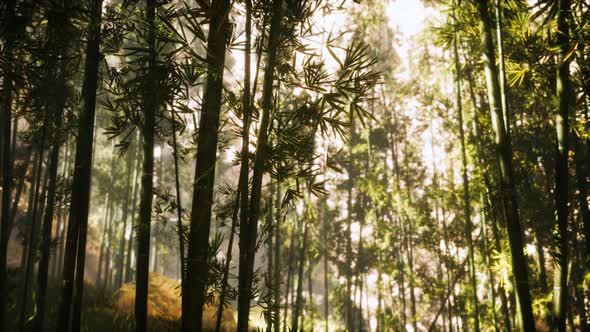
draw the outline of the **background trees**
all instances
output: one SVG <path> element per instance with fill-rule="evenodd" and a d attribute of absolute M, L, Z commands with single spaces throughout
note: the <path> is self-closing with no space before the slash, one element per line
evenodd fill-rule
<path fill-rule="evenodd" d="M 2 204 L 0 236 L 0 283 L 3 330 L 242 330 L 444 330 L 585 330 L 588 325 L 588 241 L 590 234 L 588 199 L 588 5 L 583 1 L 336 1 L 326 0 L 186 1 L 71 1 L 44 2 L 20 0 L 0 4 L 2 107 Z"/>

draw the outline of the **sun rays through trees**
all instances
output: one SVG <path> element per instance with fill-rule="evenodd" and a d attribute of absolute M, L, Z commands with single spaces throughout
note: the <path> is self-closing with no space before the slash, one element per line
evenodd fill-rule
<path fill-rule="evenodd" d="M 7 0 L 0 3 L 0 331 L 184 331 L 585 331 L 589 330 L 590 307 L 589 107 L 590 99 L 590 6 L 583 0 L 134 0 Z"/>

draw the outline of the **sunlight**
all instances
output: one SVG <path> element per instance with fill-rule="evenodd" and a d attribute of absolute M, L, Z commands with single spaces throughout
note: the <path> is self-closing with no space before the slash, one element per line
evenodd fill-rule
<path fill-rule="evenodd" d="M 448 158 L 448 154 L 440 143 L 440 134 L 443 130 L 442 125 L 442 119 L 434 119 L 430 121 L 430 125 L 428 130 L 424 130 L 422 134 L 422 140 L 427 143 L 422 146 L 421 154 L 426 166 L 432 174 L 434 174 L 435 167 L 438 174 L 445 174 L 448 168 L 446 163 L 444 161 Z M 433 111 L 429 107 L 429 112 Z"/>
<path fill-rule="evenodd" d="M 342 276 L 338 277 L 338 282 L 341 286 L 342 285 L 346 284 L 346 278 L 345 276 Z"/>
<path fill-rule="evenodd" d="M 396 46 L 396 49 L 402 61 L 403 66 L 399 70 L 396 75 L 401 81 L 408 81 L 411 76 L 411 72 L 413 57 L 413 49 L 410 41 L 418 34 L 424 30 L 425 26 L 425 22 L 427 18 L 432 16 L 437 12 L 430 8 L 424 7 L 422 0 L 391 0 L 388 4 L 386 11 L 387 16 L 389 21 L 389 25 L 392 29 L 397 30 L 402 33 Z"/>
<path fill-rule="evenodd" d="M 375 317 L 371 317 L 370 322 L 370 328 L 373 330 L 377 328 L 377 319 Z"/>
<path fill-rule="evenodd" d="M 526 246 L 526 251 L 528 255 L 532 256 L 536 256 L 537 254 L 537 249 L 535 245 L 531 243 L 527 243 Z"/>
<path fill-rule="evenodd" d="M 360 237 L 360 223 L 356 222 L 351 224 L 350 229 L 351 237 L 352 241 L 357 242 L 359 242 L 358 241 Z"/>
<path fill-rule="evenodd" d="M 228 164 L 233 162 L 236 157 L 237 149 L 234 145 L 230 145 L 226 150 L 224 153 L 225 153 L 225 162 L 228 163 Z"/>
<path fill-rule="evenodd" d="M 362 235 L 361 232 L 361 224 L 357 222 L 355 222 L 351 224 L 351 237 L 354 242 L 358 242 L 361 238 L 361 237 L 366 238 L 370 237 L 373 232 L 373 226 L 364 224 L 362 227 Z"/>
<path fill-rule="evenodd" d="M 551 7 L 538 0 L 514 3 L 482 0 L 470 2 L 419 0 L 314 1 L 284 0 L 113 1 L 22 1 L 9 1 L 0 15 L 6 22 L 17 22 L 16 31 L 0 36 L 2 93 L 1 188 L 0 293 L 0 329 L 107 331 L 195 329 L 213 330 L 219 313 L 222 331 L 276 329 L 338 331 L 376 330 L 396 331 L 457 330 L 504 331 L 518 321 L 527 332 L 546 320 L 575 331 L 583 329 L 587 308 L 565 305 L 586 295 L 564 291 L 570 283 L 580 285 L 585 274 L 581 240 L 590 238 L 589 229 L 570 225 L 590 214 L 587 141 L 590 134 L 584 101 L 589 100 L 590 62 L 585 50 L 590 30 L 583 29 L 590 12 L 584 1 L 556 1 Z"/>
<path fill-rule="evenodd" d="M 131 238 L 133 229 L 133 225 L 129 224 L 128 224 L 125 230 L 124 234 L 124 238 L 127 240 L 129 240 Z"/>
<path fill-rule="evenodd" d="M 370 310 L 372 311 L 376 311 L 378 307 L 379 304 L 378 299 L 376 296 L 369 296 L 368 299 L 368 305 Z"/>
<path fill-rule="evenodd" d="M 391 28 L 400 30 L 401 33 L 405 36 L 411 36 L 415 35 L 424 29 L 425 19 L 431 12 L 425 8 L 421 0 L 390 0 L 386 10 L 386 14 L 389 20 L 389 24 Z"/>
<path fill-rule="evenodd" d="M 328 46 L 326 42 L 326 33 L 331 33 L 334 37 L 347 28 L 347 18 L 349 14 L 345 9 L 329 11 L 315 11 L 312 21 L 315 25 L 317 32 L 309 36 L 302 40 L 303 45 L 309 48 L 310 52 L 320 57 L 324 62 L 328 72 L 336 72 L 340 66 L 337 60 L 333 58 L 328 50 Z M 241 50 L 236 50 L 232 52 L 233 66 L 229 71 L 236 83 L 241 85 L 244 77 L 244 70 L 245 66 L 244 57 L 244 52 Z M 251 71 L 251 78 L 253 82 L 257 60 L 255 52 L 250 53 Z M 303 67 L 304 54 L 297 53 L 295 68 L 300 71 Z M 344 56 L 344 51 L 336 47 L 331 49 L 340 59 Z M 245 16 L 241 15 L 236 18 L 237 25 L 241 27 L 245 24 Z M 344 44 L 350 38 L 350 34 L 343 34 L 339 41 Z M 236 2 L 237 11 L 244 12 L 243 4 Z M 245 35 L 241 34 L 237 40 L 242 44 L 245 40 Z M 251 33 L 256 36 L 259 32 L 254 25 Z M 293 91 L 296 96 L 303 92 L 300 88 Z"/>

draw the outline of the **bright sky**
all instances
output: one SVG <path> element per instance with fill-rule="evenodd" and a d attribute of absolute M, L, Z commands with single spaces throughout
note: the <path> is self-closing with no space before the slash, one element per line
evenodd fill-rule
<path fill-rule="evenodd" d="M 392 29 L 399 29 L 402 34 L 407 37 L 412 36 L 420 32 L 424 27 L 424 20 L 431 12 L 425 8 L 420 0 L 393 0 L 388 4 L 386 11 L 387 16 L 389 19 L 389 24 Z"/>
<path fill-rule="evenodd" d="M 389 20 L 389 26 L 396 31 L 401 32 L 400 40 L 401 44 L 397 47 L 399 54 L 404 62 L 407 57 L 407 52 L 409 48 L 409 40 L 424 29 L 426 18 L 435 14 L 434 9 L 425 7 L 420 0 L 389 0 L 386 10 L 386 14 Z M 324 16 L 319 14 L 315 20 L 319 28 L 328 32 L 332 31 L 334 34 L 345 29 L 348 22 L 346 10 L 336 11 Z M 243 80 L 243 56 L 238 52 L 234 52 L 234 58 L 235 62 L 231 72 L 237 81 Z M 318 35 L 317 38 L 312 38 L 306 41 L 312 44 L 317 43 L 318 52 L 326 54 L 325 50 L 322 50 L 321 44 L 323 44 L 322 36 Z M 326 58 L 326 64 L 329 70 L 334 69 L 336 62 Z M 238 21 L 239 28 L 243 28 L 243 23 L 240 17 Z M 256 61 L 253 56 L 251 61 Z"/>
<path fill-rule="evenodd" d="M 417 35 L 422 33 L 427 26 L 427 20 L 440 19 L 441 16 L 439 12 L 432 8 L 424 6 L 421 0 L 390 0 L 386 10 L 389 25 L 391 29 L 398 32 L 399 40 L 395 47 L 401 61 L 401 67 L 396 77 L 401 80 L 408 80 L 411 76 L 411 70 L 410 61 L 415 54 L 411 54 L 414 43 L 411 42 Z M 423 132 L 421 136 L 424 143 L 422 151 L 425 166 L 432 172 L 434 163 L 436 163 L 439 172 L 446 169 L 444 163 L 439 163 L 436 161 L 443 159 L 446 153 L 441 145 L 436 143 L 434 137 L 438 136 L 441 125 L 440 121 L 435 120 L 431 124 L 434 130 L 427 130 Z M 408 104 L 405 110 L 406 114 L 411 113 L 418 113 L 421 106 L 416 100 Z"/>
<path fill-rule="evenodd" d="M 395 35 L 399 38 L 399 42 L 396 46 L 396 50 L 400 57 L 403 67 L 399 73 L 397 78 L 406 79 L 410 78 L 410 71 L 411 45 L 410 41 L 425 29 L 427 19 L 438 16 L 438 12 L 431 8 L 424 6 L 421 0 L 389 0 L 386 12 L 390 28 L 398 33 Z"/>

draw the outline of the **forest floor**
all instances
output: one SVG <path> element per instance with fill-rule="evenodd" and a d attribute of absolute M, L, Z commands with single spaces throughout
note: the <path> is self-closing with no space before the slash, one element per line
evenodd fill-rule
<path fill-rule="evenodd" d="M 89 332 L 101 332 L 105 331 L 122 332 L 128 332 L 135 331 L 133 316 L 135 297 L 135 286 L 133 282 L 127 284 L 115 291 L 96 290 L 95 285 L 86 283 L 84 289 L 82 323 L 82 331 Z M 180 302 L 178 281 L 152 272 L 150 279 L 148 301 L 148 323 L 149 331 L 159 332 L 178 331 L 180 327 L 181 306 Z M 13 319 L 10 323 L 9 331 L 17 331 L 18 319 L 20 315 L 20 304 L 23 292 L 21 284 L 23 272 L 17 269 L 10 269 L 9 274 L 10 283 L 9 304 L 9 316 Z M 58 280 L 51 279 L 48 289 L 48 301 L 45 326 L 45 331 L 55 331 L 60 289 Z M 213 303 L 206 306 L 203 324 L 206 331 L 214 331 L 217 312 L 217 305 Z M 236 314 L 233 308 L 229 307 L 224 310 L 221 331 L 236 331 Z M 25 319 L 25 331 L 29 330 L 35 310 L 33 303 L 27 303 L 28 313 Z"/>

